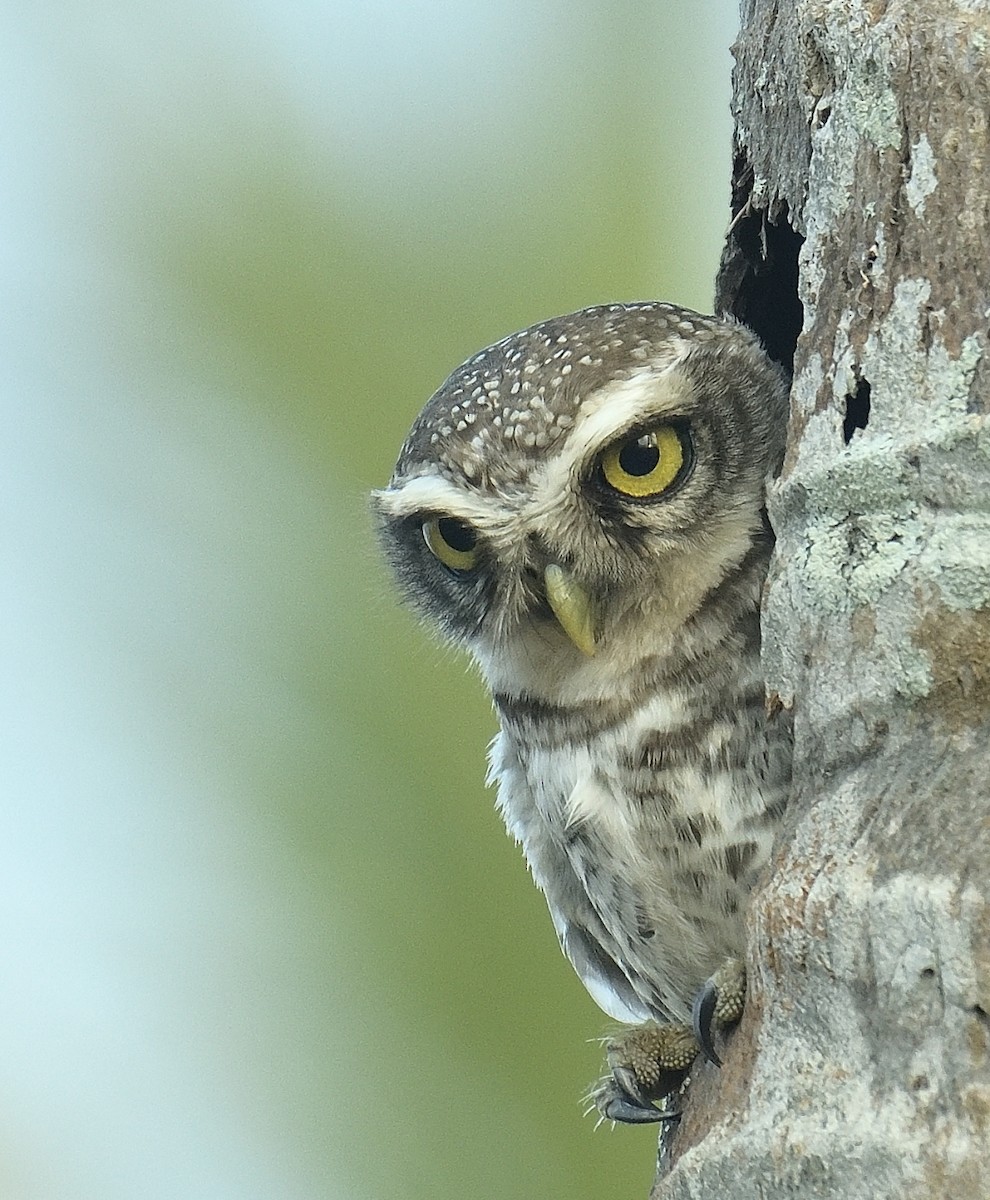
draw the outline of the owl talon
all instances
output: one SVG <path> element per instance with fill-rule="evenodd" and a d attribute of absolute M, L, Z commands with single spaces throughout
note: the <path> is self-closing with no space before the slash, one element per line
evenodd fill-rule
<path fill-rule="evenodd" d="M 706 982 L 695 997 L 692 1010 L 692 1026 L 695 1037 L 705 1057 L 717 1067 L 722 1067 L 722 1060 L 714 1048 L 713 1030 L 736 1023 L 741 1017 L 745 1001 L 746 976 L 744 963 L 738 959 L 728 959 Z"/>
<path fill-rule="evenodd" d="M 712 1023 L 718 998 L 718 993 L 713 978 L 709 978 L 695 997 L 692 1010 L 692 1024 L 695 1037 L 706 1059 L 721 1069 L 722 1061 L 714 1047 Z"/>
<path fill-rule="evenodd" d="M 590 1095 L 591 1110 L 597 1109 L 601 1119 L 628 1124 L 639 1124 L 669 1122 L 680 1118 L 680 1111 L 659 1109 L 655 1105 L 639 1085 L 631 1069 L 619 1067 L 601 1080 Z"/>
<path fill-rule="evenodd" d="M 623 1030 L 605 1044 L 610 1072 L 593 1090 L 590 1098 L 603 1119 L 634 1124 L 670 1121 L 680 1116 L 679 1112 L 657 1108 L 655 1102 L 663 1100 L 677 1092 L 698 1052 L 698 1048 L 689 1028 L 681 1025 L 661 1025 L 654 1021 Z"/>
<path fill-rule="evenodd" d="M 596 1107 L 604 1119 L 627 1124 L 640 1124 L 670 1122 L 680 1119 L 680 1111 L 662 1111 L 652 1104 L 642 1105 L 636 1100 L 624 1095 L 616 1088 L 614 1093 L 596 1100 Z"/>

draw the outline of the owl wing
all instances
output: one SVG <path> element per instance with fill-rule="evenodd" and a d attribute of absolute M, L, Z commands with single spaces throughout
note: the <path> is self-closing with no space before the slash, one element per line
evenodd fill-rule
<path fill-rule="evenodd" d="M 595 1002 L 612 1018 L 623 1023 L 638 1024 L 655 1016 L 640 998 L 608 947 L 612 940 L 596 911 L 560 840 L 560 832 L 551 827 L 538 805 L 510 740 L 503 732 L 493 742 L 490 753 L 490 779 L 498 783 L 498 806 L 509 831 L 522 845 L 533 877 L 545 896 L 562 949 Z"/>
<path fill-rule="evenodd" d="M 619 966 L 589 930 L 580 924 L 563 919 L 548 897 L 552 917 L 561 939 L 562 948 L 589 993 L 602 1010 L 614 1019 L 629 1024 L 638 1024 L 650 1019 L 653 1015 L 642 1003 Z"/>

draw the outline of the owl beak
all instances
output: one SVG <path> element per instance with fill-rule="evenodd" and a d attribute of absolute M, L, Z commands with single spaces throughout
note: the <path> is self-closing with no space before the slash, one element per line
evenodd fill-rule
<path fill-rule="evenodd" d="M 552 562 L 544 570 L 544 580 L 547 599 L 562 629 L 579 650 L 589 657 L 594 656 L 596 649 L 596 638 L 594 606 L 591 597 L 566 569 Z"/>

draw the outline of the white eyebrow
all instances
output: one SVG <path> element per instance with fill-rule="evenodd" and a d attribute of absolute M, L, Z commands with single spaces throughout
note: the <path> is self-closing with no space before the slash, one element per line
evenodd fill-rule
<path fill-rule="evenodd" d="M 646 421 L 681 415 L 687 410 L 693 398 L 693 392 L 689 379 L 675 369 L 683 355 L 660 368 L 645 368 L 628 379 L 604 386 L 584 403 L 574 427 L 557 453 L 547 462 L 535 482 L 542 506 L 559 503 L 561 495 L 576 485 L 590 458 L 627 430 Z"/>
<path fill-rule="evenodd" d="M 480 526 L 490 523 L 493 515 L 491 499 L 477 496 L 464 490 L 449 480 L 435 476 L 421 476 L 373 493 L 381 511 L 389 516 L 401 518 L 427 512 L 447 514 Z"/>

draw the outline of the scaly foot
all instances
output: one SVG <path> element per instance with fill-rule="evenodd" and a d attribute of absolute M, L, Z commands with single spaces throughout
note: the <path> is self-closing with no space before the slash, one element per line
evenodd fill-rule
<path fill-rule="evenodd" d="M 698 1045 L 690 1029 L 683 1025 L 660 1025 L 654 1021 L 624 1030 L 606 1042 L 606 1054 L 610 1072 L 593 1089 L 590 1098 L 602 1117 L 609 1120 L 635 1124 L 675 1119 L 680 1114 L 659 1110 L 654 1103 L 672 1094 L 679 1088 L 698 1052 Z"/>
<path fill-rule="evenodd" d="M 604 1119 L 635 1124 L 675 1120 L 679 1113 L 658 1108 L 655 1103 L 669 1097 L 679 1089 L 699 1051 L 717 1066 L 722 1065 L 714 1046 L 714 1031 L 738 1022 L 744 1008 L 746 987 L 745 964 L 739 959 L 728 959 L 706 982 L 695 999 L 692 1012 L 692 1026 L 651 1022 L 625 1029 L 606 1042 L 606 1054 L 610 1072 L 597 1083 L 590 1093 L 592 1104 Z"/>

